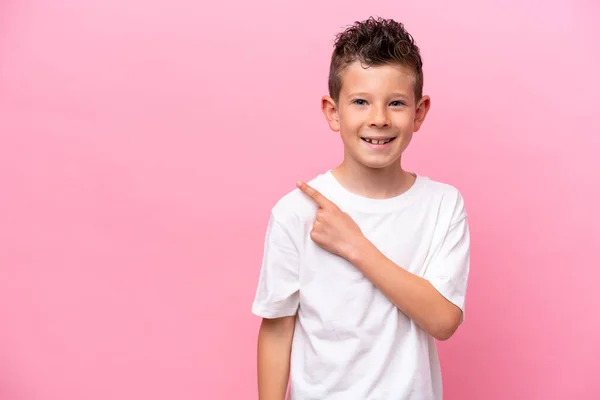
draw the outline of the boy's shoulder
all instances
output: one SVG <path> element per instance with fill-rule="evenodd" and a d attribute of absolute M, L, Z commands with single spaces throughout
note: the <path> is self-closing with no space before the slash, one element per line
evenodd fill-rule
<path fill-rule="evenodd" d="M 284 194 L 273 206 L 271 212 L 274 218 L 282 222 L 292 222 L 308 220 L 316 214 L 318 207 L 314 201 L 301 191 L 296 188 Z M 320 174 L 305 183 L 322 193 L 326 197 L 328 197 L 325 179 L 325 174 Z"/>
<path fill-rule="evenodd" d="M 420 191 L 420 195 L 424 201 L 427 200 L 441 209 L 447 211 L 455 219 L 460 219 L 467 216 L 465 205 L 465 201 L 461 192 L 457 187 L 452 184 L 432 179 L 428 177 L 424 177 L 420 176 L 424 190 Z"/>
<path fill-rule="evenodd" d="M 432 178 L 425 176 L 419 176 L 419 179 L 424 182 L 424 186 L 428 194 L 432 194 L 440 196 L 449 197 L 453 197 L 462 198 L 462 195 L 459 189 L 455 186 L 449 183 L 432 179 Z"/>

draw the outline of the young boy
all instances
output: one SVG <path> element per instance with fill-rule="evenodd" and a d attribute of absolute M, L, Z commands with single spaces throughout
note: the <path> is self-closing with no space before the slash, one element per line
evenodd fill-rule
<path fill-rule="evenodd" d="M 422 94 L 423 80 L 422 63 L 418 48 L 403 25 L 392 20 L 371 19 L 356 23 L 337 36 L 329 73 L 329 96 L 322 98 L 322 110 L 331 129 L 340 133 L 344 146 L 344 162 L 284 196 L 272 209 L 265 242 L 264 257 L 252 312 L 263 318 L 258 339 L 258 384 L 260 400 L 284 400 L 290 378 L 290 397 L 294 400 L 442 400 L 442 382 L 435 341 L 449 339 L 462 322 L 469 266 L 469 231 L 463 199 L 454 187 L 402 169 L 401 158 L 413 135 L 421 127 L 430 107 L 430 98 Z"/>

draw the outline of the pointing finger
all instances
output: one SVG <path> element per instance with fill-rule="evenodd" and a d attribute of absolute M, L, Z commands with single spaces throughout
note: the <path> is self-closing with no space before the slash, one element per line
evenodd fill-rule
<path fill-rule="evenodd" d="M 303 192 L 313 199 L 321 208 L 330 206 L 332 203 L 324 196 L 318 191 L 302 181 L 297 181 L 297 187 Z"/>

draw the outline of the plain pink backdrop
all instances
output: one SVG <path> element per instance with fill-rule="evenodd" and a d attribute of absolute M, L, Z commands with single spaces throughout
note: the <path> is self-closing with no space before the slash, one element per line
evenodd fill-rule
<path fill-rule="evenodd" d="M 403 21 L 421 46 L 425 64 L 425 91 L 432 96 L 432 111 L 407 153 L 404 167 L 457 186 L 466 198 L 472 229 L 472 270 L 467 300 L 467 320 L 453 339 L 440 344 L 446 400 L 555 399 L 600 399 L 600 331 L 599 256 L 600 125 L 599 121 L 600 7 L 593 1 L 520 2 L 442 1 L 258 1 L 223 2 L 112 0 L 85 2 L 77 0 L 4 0 L 0 6 L 0 400 L 255 399 L 255 342 L 259 320 L 250 314 L 262 253 L 263 237 L 270 207 L 300 179 L 308 179 L 341 161 L 341 142 L 327 127 L 318 105 L 324 93 L 333 34 L 354 21 L 374 14 Z"/>

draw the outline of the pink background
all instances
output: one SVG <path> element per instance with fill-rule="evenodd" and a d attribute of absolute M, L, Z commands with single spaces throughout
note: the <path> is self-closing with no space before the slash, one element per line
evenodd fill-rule
<path fill-rule="evenodd" d="M 598 101 L 600 60 L 600 7 L 593 1 L 516 2 L 446 1 L 401 2 L 395 1 L 258 1 L 225 2 L 112 0 L 85 2 L 78 0 L 4 0 L 0 10 L 0 400 L 212 399 L 255 399 L 255 343 L 259 320 L 250 314 L 262 253 L 263 237 L 270 207 L 300 179 L 308 179 L 340 161 L 342 143 L 327 127 L 318 107 L 324 93 L 333 34 L 355 20 L 376 14 L 404 21 L 422 48 L 425 65 L 425 91 L 432 96 L 432 111 L 406 155 L 406 168 L 455 185 L 464 193 L 471 218 L 473 251 L 466 323 L 451 340 L 440 344 L 447 400 L 545 399 L 600 399 L 599 290 L 595 287 L 600 276 L 598 190 L 600 186 Z"/>

